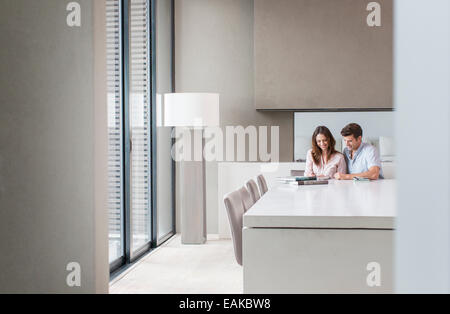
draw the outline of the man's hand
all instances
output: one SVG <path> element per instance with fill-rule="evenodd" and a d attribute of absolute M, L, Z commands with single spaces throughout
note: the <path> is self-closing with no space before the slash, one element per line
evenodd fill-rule
<path fill-rule="evenodd" d="M 340 173 L 336 173 L 334 177 L 335 179 L 340 180 L 347 180 L 347 175 L 345 174 Z"/>
<path fill-rule="evenodd" d="M 366 178 L 371 180 L 375 180 L 379 179 L 380 168 L 376 166 L 369 168 L 369 171 L 363 173 L 355 174 L 350 174 L 336 173 L 334 177 L 334 178 L 338 180 L 351 180 L 355 177 L 359 177 Z"/>

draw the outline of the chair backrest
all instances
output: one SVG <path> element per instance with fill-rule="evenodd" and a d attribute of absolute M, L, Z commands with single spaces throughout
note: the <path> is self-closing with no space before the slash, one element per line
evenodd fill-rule
<path fill-rule="evenodd" d="M 258 181 L 259 188 L 262 196 L 266 193 L 267 193 L 268 189 L 267 183 L 264 176 L 263 175 L 259 175 L 257 179 Z"/>
<path fill-rule="evenodd" d="M 257 185 L 254 180 L 249 180 L 246 185 L 248 190 L 250 193 L 255 204 L 260 198 L 260 194 Z"/>
<path fill-rule="evenodd" d="M 242 203 L 243 201 L 244 211 L 246 212 L 253 206 L 255 202 L 253 200 L 251 196 L 249 191 L 244 187 L 242 187 L 239 191 L 241 195 Z"/>
<path fill-rule="evenodd" d="M 235 255 L 237 263 L 242 266 L 242 236 L 243 220 L 243 216 L 245 211 L 242 199 L 240 190 L 238 190 L 229 194 L 225 196 L 224 201 L 228 216 L 230 224 L 232 237 L 233 241 Z"/>

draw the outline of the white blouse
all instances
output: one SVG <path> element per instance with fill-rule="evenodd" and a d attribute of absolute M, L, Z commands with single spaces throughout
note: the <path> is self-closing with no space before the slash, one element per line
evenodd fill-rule
<path fill-rule="evenodd" d="M 323 157 L 321 157 L 321 162 L 318 166 L 314 162 L 312 154 L 312 149 L 308 151 L 306 165 L 305 176 L 323 176 L 333 178 L 336 173 L 347 173 L 347 167 L 344 156 L 343 154 L 337 152 L 330 158 L 326 164 L 324 162 Z"/>

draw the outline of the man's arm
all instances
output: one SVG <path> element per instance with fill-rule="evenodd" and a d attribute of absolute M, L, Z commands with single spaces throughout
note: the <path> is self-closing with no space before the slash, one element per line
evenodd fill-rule
<path fill-rule="evenodd" d="M 372 180 L 378 180 L 379 178 L 380 171 L 380 167 L 376 166 L 372 166 L 368 171 L 362 173 L 354 174 L 345 174 L 339 173 L 335 174 L 335 179 L 342 180 L 353 180 L 353 178 L 358 177 L 366 178 Z"/>

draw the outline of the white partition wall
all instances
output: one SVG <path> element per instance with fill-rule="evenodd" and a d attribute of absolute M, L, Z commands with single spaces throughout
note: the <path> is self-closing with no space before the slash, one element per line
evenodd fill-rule
<path fill-rule="evenodd" d="M 396 247 L 396 291 L 403 293 L 450 293 L 450 246 L 449 231 L 450 227 L 449 202 L 449 118 L 450 96 L 450 4 L 449 0 L 397 0 L 395 10 L 395 103 L 398 113 L 396 121 L 398 145 L 399 215 L 398 219 Z"/>

